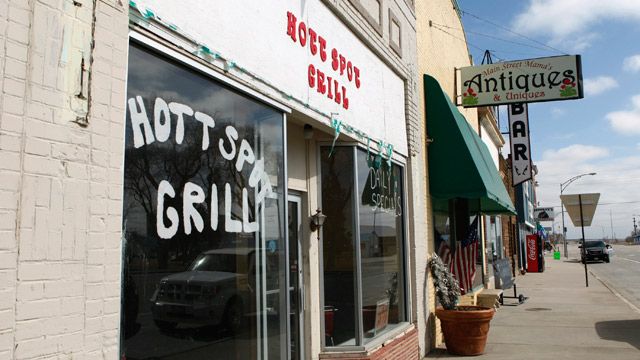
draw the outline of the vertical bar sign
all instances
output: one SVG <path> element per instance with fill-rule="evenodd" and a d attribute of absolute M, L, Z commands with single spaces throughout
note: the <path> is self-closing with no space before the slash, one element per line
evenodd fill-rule
<path fill-rule="evenodd" d="M 528 109 L 526 103 L 516 103 L 508 105 L 509 129 L 512 165 L 512 171 L 513 187 L 532 178 L 532 165 L 530 153 L 529 125 L 528 120 Z"/>

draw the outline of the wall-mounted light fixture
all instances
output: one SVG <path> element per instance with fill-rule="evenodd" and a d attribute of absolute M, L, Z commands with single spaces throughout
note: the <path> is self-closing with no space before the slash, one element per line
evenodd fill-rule
<path fill-rule="evenodd" d="M 308 124 L 305 124 L 303 130 L 304 138 L 305 140 L 309 140 L 313 138 L 314 132 L 314 130 L 312 126 Z"/>
<path fill-rule="evenodd" d="M 324 215 L 320 209 L 317 209 L 315 214 L 311 216 L 310 217 L 310 230 L 313 232 L 319 230 L 323 225 L 327 217 L 328 216 Z M 319 232 L 318 234 L 318 239 L 319 237 Z"/>

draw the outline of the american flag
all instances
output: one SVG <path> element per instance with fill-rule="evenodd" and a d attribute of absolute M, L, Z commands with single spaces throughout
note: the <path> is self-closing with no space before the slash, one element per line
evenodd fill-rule
<path fill-rule="evenodd" d="M 451 265 L 453 274 L 460 284 L 462 294 L 469 292 L 472 288 L 476 272 L 476 262 L 478 246 L 478 215 L 469 227 L 469 232 L 463 241 L 457 241 L 456 250 L 453 257 L 453 262 Z"/>
<path fill-rule="evenodd" d="M 442 259 L 443 263 L 448 265 L 451 264 L 451 254 L 449 245 L 447 244 L 448 240 L 441 239 L 440 244 L 437 251 L 437 255 Z"/>

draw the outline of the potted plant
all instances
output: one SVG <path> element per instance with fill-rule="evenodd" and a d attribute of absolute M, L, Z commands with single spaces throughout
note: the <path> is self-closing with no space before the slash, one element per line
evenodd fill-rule
<path fill-rule="evenodd" d="M 435 253 L 428 262 L 433 279 L 437 298 L 441 306 L 436 308 L 436 316 L 440 320 L 447 351 L 456 355 L 481 355 L 484 351 L 491 320 L 494 315 L 496 309 L 476 306 L 457 306 L 458 299 L 461 294 L 459 284 L 449 269 Z"/>

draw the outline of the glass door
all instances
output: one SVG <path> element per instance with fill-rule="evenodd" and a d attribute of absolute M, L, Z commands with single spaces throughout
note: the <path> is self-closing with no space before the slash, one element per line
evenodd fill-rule
<path fill-rule="evenodd" d="M 289 238 L 288 249 L 289 271 L 289 288 L 290 308 L 289 315 L 290 337 L 290 359 L 297 360 L 304 358 L 304 343 L 303 332 L 304 320 L 303 316 L 304 308 L 302 263 L 301 230 L 301 198 L 296 195 L 289 194 L 288 199 L 288 222 Z"/>

